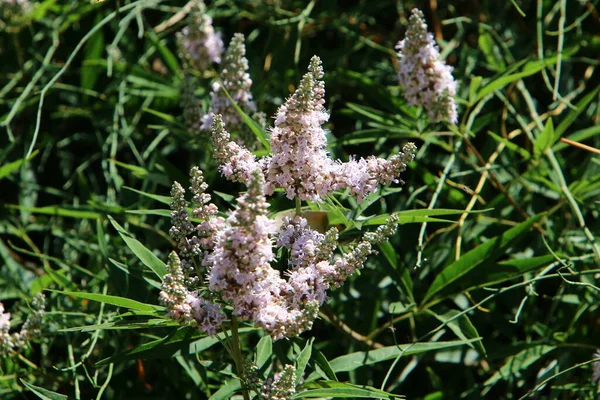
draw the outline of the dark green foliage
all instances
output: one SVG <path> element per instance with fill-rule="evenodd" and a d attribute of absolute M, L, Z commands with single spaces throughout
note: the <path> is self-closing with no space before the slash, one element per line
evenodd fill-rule
<path fill-rule="evenodd" d="M 243 355 L 254 362 L 263 378 L 292 363 L 304 379 L 298 398 L 390 398 L 388 392 L 411 399 L 501 398 L 518 399 L 534 392 L 538 399 L 594 399 L 600 389 L 592 380 L 593 354 L 600 345 L 600 201 L 599 154 L 559 141 L 562 137 L 600 149 L 598 1 L 551 0 L 437 2 L 411 1 L 369 1 L 221 0 L 208 3 L 209 13 L 226 44 L 235 32 L 244 32 L 257 109 L 271 116 L 296 87 L 313 54 L 324 60 L 330 154 L 345 161 L 352 155 L 389 157 L 410 140 L 416 143 L 420 151 L 404 175 L 405 185 L 385 188 L 359 203 L 345 193 L 310 208 L 329 212 L 329 224 L 338 226 L 345 244 L 397 211 L 402 226 L 360 273 L 333 292 L 312 330 L 295 339 L 272 342 L 259 330 L 243 324 L 240 330 Z M 181 113 L 180 97 L 185 78 L 174 37 L 186 20 L 172 19 L 186 2 L 156 0 L 70 1 L 40 0 L 28 15 L 0 16 L 0 297 L 16 328 L 26 319 L 32 295 L 45 290 L 48 307 L 43 339 L 18 355 L 0 358 L 0 398 L 227 399 L 242 388 L 222 333 L 212 338 L 171 321 L 157 300 L 168 254 L 176 247 L 169 235 L 169 191 L 173 180 L 189 187 L 188 168 L 198 164 L 221 211 L 232 207 L 242 186 L 224 180 L 214 163 L 208 137 L 190 135 Z M 407 106 L 395 81 L 395 43 L 402 38 L 411 7 L 421 7 L 458 82 L 459 126 L 429 125 L 421 109 Z M 207 110 L 214 71 L 194 74 L 200 105 Z M 269 210 L 274 213 L 295 208 L 277 192 Z M 247 116 L 247 122 L 264 143 L 264 130 Z"/>

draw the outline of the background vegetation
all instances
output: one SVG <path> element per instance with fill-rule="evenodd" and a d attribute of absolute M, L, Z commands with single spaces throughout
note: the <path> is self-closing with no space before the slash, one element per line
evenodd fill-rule
<path fill-rule="evenodd" d="M 330 211 L 330 223 L 345 227 L 348 241 L 366 227 L 384 222 L 388 213 L 402 210 L 400 230 L 360 274 L 333 293 L 312 330 L 295 339 L 274 342 L 270 362 L 275 366 L 293 359 L 314 338 L 305 376 L 307 382 L 320 375 L 378 388 L 413 399 L 498 398 L 594 398 L 599 386 L 592 381 L 593 353 L 600 345 L 599 224 L 600 163 L 596 153 L 561 142 L 560 137 L 600 148 L 599 68 L 600 40 L 598 1 L 560 0 L 464 1 L 252 1 L 216 0 L 207 6 L 226 44 L 235 32 L 245 33 L 254 94 L 259 109 L 270 116 L 294 89 L 314 53 L 324 62 L 331 154 L 346 161 L 351 154 L 389 156 L 411 139 L 420 150 L 404 176 L 406 185 L 387 188 L 360 205 L 342 194 L 340 206 L 328 202 L 310 206 Z M 34 398 L 45 389 L 74 398 L 229 398 L 231 392 L 219 388 L 234 381 L 230 356 L 217 341 L 202 337 L 193 326 L 180 329 L 160 311 L 131 311 L 132 303 L 116 305 L 57 291 L 112 295 L 156 305 L 159 288 L 148 264 L 162 260 L 175 246 L 167 234 L 170 224 L 167 197 L 173 180 L 186 183 L 189 167 L 199 164 L 221 209 L 227 209 L 241 188 L 218 175 L 206 138 L 188 134 L 179 100 L 185 83 L 174 34 L 186 24 L 177 14 L 186 1 L 128 0 L 98 2 L 39 0 L 27 14 L 0 13 L 0 300 L 12 314 L 15 327 L 25 320 L 32 295 L 45 290 L 48 307 L 42 339 L 18 356 L 0 358 L 0 398 Z M 421 8 L 458 82 L 459 126 L 427 125 L 421 109 L 407 107 L 395 79 L 395 45 L 403 36 L 412 7 Z M 197 93 L 207 110 L 212 71 L 196 77 Z M 246 355 L 251 356 L 263 334 L 250 328 L 241 336 Z M 273 212 L 294 207 L 278 195 L 270 206 Z"/>

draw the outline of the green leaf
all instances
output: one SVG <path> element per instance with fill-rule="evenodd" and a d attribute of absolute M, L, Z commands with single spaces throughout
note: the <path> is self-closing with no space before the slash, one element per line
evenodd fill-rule
<path fill-rule="evenodd" d="M 126 189 L 134 192 L 139 194 L 157 201 L 160 203 L 168 205 L 172 202 L 172 198 L 169 196 L 163 196 L 145 192 L 126 186 L 123 186 L 123 189 Z"/>
<path fill-rule="evenodd" d="M 144 110 L 143 111 L 158 117 L 163 120 L 172 124 L 176 124 L 177 122 L 176 118 L 172 115 L 155 110 L 146 107 L 142 109 Z"/>
<path fill-rule="evenodd" d="M 556 64 L 557 58 L 556 56 L 530 62 L 524 65 L 522 72 L 514 73 L 507 75 L 501 76 L 493 80 L 481 89 L 477 95 L 474 102 L 475 103 L 497 90 L 499 90 L 513 82 L 514 82 L 537 73 L 546 67 L 546 66 Z M 570 58 L 570 56 L 578 51 L 578 47 L 575 47 L 564 52 L 563 61 L 565 61 Z"/>
<path fill-rule="evenodd" d="M 534 146 L 534 158 L 539 159 L 545 151 L 553 145 L 557 138 L 552 120 L 553 119 L 549 117 L 544 128 L 540 135 L 535 139 Z"/>
<path fill-rule="evenodd" d="M 545 64 L 539 63 L 537 66 L 526 71 L 521 72 L 502 76 L 494 80 L 490 83 L 485 86 L 480 90 L 475 99 L 474 103 L 476 103 L 483 98 L 497 90 L 499 90 L 503 88 L 507 85 L 513 82 L 532 75 L 540 71 L 545 68 Z"/>
<path fill-rule="evenodd" d="M 177 58 L 169 49 L 164 42 L 159 39 L 154 30 L 150 29 L 145 31 L 152 42 L 173 74 L 177 76 L 181 75 L 181 69 Z"/>
<path fill-rule="evenodd" d="M 583 97 L 575 106 L 575 110 L 572 110 L 565 118 L 556 128 L 556 136 L 561 137 L 573 123 L 577 120 L 580 115 L 592 101 L 596 98 L 598 93 L 600 90 L 600 84 L 590 92 Z"/>
<path fill-rule="evenodd" d="M 388 311 L 391 314 L 403 314 L 415 308 L 416 304 L 415 303 L 411 303 L 407 305 L 404 304 L 400 302 L 394 302 L 389 304 Z"/>
<path fill-rule="evenodd" d="M 152 270 L 161 280 L 166 273 L 166 265 L 140 242 L 136 239 L 120 225 L 110 216 L 107 217 L 113 226 L 127 245 L 143 264 Z"/>
<path fill-rule="evenodd" d="M 503 143 L 509 150 L 519 153 L 520 156 L 526 160 L 528 160 L 531 158 L 531 154 L 528 151 L 507 139 L 500 136 L 490 131 L 487 131 L 488 135 L 489 135 L 494 139 L 499 142 Z"/>
<path fill-rule="evenodd" d="M 415 210 L 407 210 L 395 213 L 398 215 L 400 224 L 409 223 L 436 222 L 454 222 L 456 221 L 443 219 L 431 218 L 435 216 L 456 215 L 465 213 L 465 210 L 447 209 L 417 209 Z M 389 214 L 381 214 L 373 217 L 366 217 L 356 219 L 360 222 L 363 222 L 365 226 L 376 225 L 381 225 L 386 224 L 389 218 Z M 489 209 L 468 211 L 468 214 L 473 214 L 487 212 L 494 209 Z"/>
<path fill-rule="evenodd" d="M 381 251 L 386 259 L 395 271 L 397 271 L 400 276 L 399 277 L 400 282 L 405 291 L 405 294 L 412 300 L 414 299 L 413 288 L 413 282 L 408 268 L 403 268 L 399 267 L 398 262 L 398 256 L 395 249 L 389 241 L 382 242 L 378 246 Z"/>
<path fill-rule="evenodd" d="M 104 30 L 99 29 L 90 37 L 83 50 L 83 60 L 101 59 L 105 46 L 105 41 Z M 103 68 L 96 66 L 82 65 L 80 76 L 81 88 L 90 90 L 93 89 Z M 102 13 L 97 13 L 94 25 L 100 23 L 103 18 Z M 87 99 L 87 95 L 86 97 L 83 99 Z"/>
<path fill-rule="evenodd" d="M 548 265 L 556 260 L 554 256 L 552 254 L 530 258 L 516 259 L 498 262 L 490 265 L 484 268 L 476 268 L 470 271 L 457 282 L 444 293 L 457 293 L 494 285 L 523 275 L 526 273 L 540 269 Z"/>
<path fill-rule="evenodd" d="M 480 26 L 479 30 L 478 41 L 479 47 L 486 59 L 489 65 L 493 67 L 493 70 L 499 72 L 503 72 L 506 68 L 504 61 L 496 51 L 496 47 L 493 39 L 490 33 L 482 27 Z"/>
<path fill-rule="evenodd" d="M 212 193 L 220 197 L 227 202 L 231 204 L 233 204 L 235 200 L 235 196 L 221 192 L 214 190 L 213 189 Z"/>
<path fill-rule="evenodd" d="M 154 318 L 144 322 L 136 322 L 124 321 L 108 322 L 100 324 L 74 327 L 64 329 L 60 329 L 59 332 L 90 332 L 106 330 L 129 330 L 146 329 L 159 327 L 180 326 L 176 321 L 158 318 Z M 136 311 L 135 315 L 140 315 L 143 313 L 137 313 Z M 125 315 L 121 315 L 122 318 Z"/>
<path fill-rule="evenodd" d="M 114 164 L 127 170 L 132 172 L 133 176 L 139 179 L 152 181 L 160 184 L 166 186 L 170 186 L 171 183 L 166 175 L 164 174 L 150 172 L 150 171 L 144 168 L 137 165 L 124 163 L 114 159 L 108 159 L 108 161 Z"/>
<path fill-rule="evenodd" d="M 320 381 L 311 384 L 310 386 L 317 386 L 320 388 L 306 390 L 298 393 L 293 396 L 292 399 L 303 398 L 371 398 L 382 399 L 399 398 L 403 396 L 396 395 L 368 386 L 362 386 L 334 381 Z"/>
<path fill-rule="evenodd" d="M 97 235 L 98 247 L 100 250 L 101 255 L 106 258 L 109 258 L 109 254 L 108 247 L 106 241 L 104 227 L 103 225 L 104 221 L 100 219 L 96 219 L 96 229 Z"/>
<path fill-rule="evenodd" d="M 272 350 L 273 344 L 272 339 L 270 335 L 266 335 L 261 338 L 257 346 L 256 357 L 256 364 L 260 370 L 267 362 L 268 362 L 272 354 Z"/>
<path fill-rule="evenodd" d="M 125 80 L 132 83 L 132 89 L 128 89 L 127 92 L 135 95 L 144 97 L 149 96 L 172 98 L 179 98 L 179 90 L 171 84 L 164 83 L 159 83 L 155 76 L 152 76 L 152 80 L 133 75 L 128 75 Z"/>
<path fill-rule="evenodd" d="M 159 310 L 163 310 L 164 308 L 160 306 L 143 303 L 133 300 L 127 298 L 109 295 L 90 293 L 66 291 L 58 291 L 52 290 L 53 292 L 84 299 L 100 302 L 134 310 L 149 312 L 155 312 Z"/>
<path fill-rule="evenodd" d="M 304 374 L 305 369 L 311 356 L 312 350 L 312 345 L 314 341 L 314 336 L 307 341 L 307 342 L 303 350 L 301 351 L 296 360 L 296 377 L 298 382 Z"/>
<path fill-rule="evenodd" d="M 480 87 L 483 79 L 481 76 L 476 76 L 472 78 L 471 77 L 469 88 L 469 104 L 473 104 L 477 91 Z"/>
<path fill-rule="evenodd" d="M 1 180 L 14 172 L 19 169 L 22 164 L 27 161 L 29 161 L 35 157 L 39 152 L 39 150 L 35 150 L 27 159 L 19 159 L 15 161 L 11 162 L 0 167 L 0 180 Z"/>
<path fill-rule="evenodd" d="M 128 210 L 125 212 L 129 214 L 144 215 L 154 215 L 164 217 L 171 217 L 171 215 L 172 211 L 164 209 L 142 209 L 140 210 Z"/>
<path fill-rule="evenodd" d="M 376 121 L 383 124 L 396 126 L 398 121 L 389 117 L 391 116 L 379 110 L 369 107 L 349 102 L 345 104 L 349 109 L 374 121 Z"/>
<path fill-rule="evenodd" d="M 137 359 L 168 358 L 181 355 L 181 350 L 194 341 L 204 336 L 204 339 L 209 339 L 199 332 L 197 328 L 187 327 L 183 327 L 162 338 L 146 343 L 104 359 L 96 363 L 97 366 L 106 365 L 112 363 L 121 363 L 128 360 Z"/>
<path fill-rule="evenodd" d="M 233 394 L 241 389 L 241 383 L 239 379 L 231 379 L 224 384 L 221 388 L 210 397 L 209 400 L 227 400 L 231 399 Z"/>
<path fill-rule="evenodd" d="M 31 391 L 40 398 L 44 400 L 66 400 L 70 397 L 39 387 L 27 382 L 20 378 L 20 382 Z"/>
<path fill-rule="evenodd" d="M 265 133 L 261 127 L 240 108 L 237 104 L 232 98 L 228 92 L 224 87 L 225 86 L 221 84 L 220 86 L 224 93 L 225 93 L 231 104 L 242 118 L 246 124 L 252 131 L 262 144 L 267 151 L 271 150 L 270 149 L 270 144 Z"/>
<path fill-rule="evenodd" d="M 478 338 L 472 340 L 468 340 L 437 342 L 406 344 L 386 347 L 365 352 L 366 351 L 357 352 L 342 356 L 330 361 L 330 366 L 335 373 L 352 371 L 360 367 L 374 364 L 393 359 L 402 356 L 402 357 L 455 347 L 467 345 L 473 341 L 482 339 Z M 313 381 L 319 378 L 319 373 L 313 372 L 307 379 L 307 381 Z"/>
<path fill-rule="evenodd" d="M 119 363 L 126 361 L 140 359 L 153 359 L 168 358 L 191 354 L 196 354 L 205 350 L 222 341 L 226 340 L 226 336 L 222 333 L 218 333 L 215 337 L 207 337 L 206 334 L 199 332 L 197 328 L 193 327 L 183 327 L 164 337 L 141 345 L 132 349 L 127 350 L 110 357 L 104 359 L 95 364 L 98 366 L 105 365 L 112 363 Z M 240 333 L 252 332 L 257 330 L 249 327 L 239 329 Z"/>
<path fill-rule="evenodd" d="M 540 345 L 533 345 L 515 355 L 508 357 L 504 365 L 497 371 L 483 384 L 486 386 L 491 386 L 501 380 L 507 380 L 520 377 L 521 375 L 521 371 L 526 369 L 542 357 L 556 348 L 556 346 Z"/>
<path fill-rule="evenodd" d="M 456 317 L 460 312 L 456 310 L 450 310 L 443 314 L 437 314 L 432 311 L 428 311 L 437 319 L 443 323 L 447 323 L 447 325 L 460 339 L 467 340 L 480 337 L 477 330 L 466 314 L 462 314 L 460 317 Z M 475 348 L 483 359 L 487 357 L 485 348 L 482 340 L 469 343 L 469 346 Z"/>
<path fill-rule="evenodd" d="M 427 304 L 433 297 L 437 295 L 439 301 L 450 293 L 456 293 L 456 287 L 460 285 L 460 281 L 466 274 L 488 261 L 492 261 L 504 254 L 506 249 L 529 231 L 533 224 L 542 218 L 545 214 L 539 214 L 512 228 L 500 235 L 489 240 L 466 253 L 458 260 L 444 268 L 431 285 L 424 298 L 422 304 Z"/>
<path fill-rule="evenodd" d="M 600 124 L 593 125 L 594 126 L 579 130 L 568 136 L 566 138 L 573 141 L 578 142 L 585 140 L 600 134 Z M 556 152 L 564 149 L 571 146 L 570 145 L 561 141 L 557 143 L 553 146 L 553 150 Z M 559 132 L 557 127 L 557 132 Z"/>
<path fill-rule="evenodd" d="M 86 207 L 53 206 L 37 207 L 27 207 L 10 204 L 6 207 L 32 212 L 30 213 L 72 218 L 85 219 L 97 219 L 105 215 L 96 211 L 86 210 Z"/>
<path fill-rule="evenodd" d="M 329 362 L 322 352 L 317 350 L 313 356 L 315 363 L 315 370 L 325 378 L 334 381 L 339 381 Z"/>

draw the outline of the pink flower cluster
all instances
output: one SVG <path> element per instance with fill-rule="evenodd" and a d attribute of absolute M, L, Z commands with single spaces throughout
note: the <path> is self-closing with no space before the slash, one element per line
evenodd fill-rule
<path fill-rule="evenodd" d="M 186 323 L 194 320 L 198 325 L 200 330 L 210 335 L 214 335 L 225 319 L 225 314 L 221 311 L 221 306 L 210 301 L 200 296 L 197 291 L 190 291 L 184 283 L 185 277 L 178 254 L 173 251 L 169 256 L 167 267 L 167 273 L 163 278 L 159 300 L 161 304 L 169 309 L 169 315 L 174 319 L 182 323 Z"/>
<path fill-rule="evenodd" d="M 222 120 L 215 119 L 212 132 L 213 145 L 215 149 L 215 158 L 220 162 L 223 175 L 232 180 L 248 183 L 248 179 L 255 170 L 261 170 L 264 175 L 266 184 L 265 189 L 267 194 L 272 194 L 276 188 L 283 188 L 289 199 L 320 201 L 335 190 L 350 189 L 350 193 L 360 201 L 369 194 L 374 192 L 380 184 L 387 185 L 399 181 L 398 177 L 414 157 L 416 149 L 414 144 L 408 143 L 400 154 L 395 155 L 389 160 L 373 157 L 343 163 L 328 156 L 326 135 L 322 125 L 330 118 L 325 109 L 323 73 L 320 59 L 315 56 L 311 59 L 308 73 L 304 75 L 297 90 L 278 110 L 270 139 L 271 155 L 258 161 L 245 147 L 232 145 Z"/>
<path fill-rule="evenodd" d="M 440 60 L 440 54 L 432 34 L 428 32 L 423 13 L 415 8 L 412 12 L 406 34 L 406 38 L 399 42 L 396 47 L 398 51 L 399 69 L 398 76 L 400 85 L 404 86 L 404 97 L 409 105 L 420 105 L 424 107 L 431 122 L 446 120 L 454 124 L 458 122 L 457 107 L 454 97 L 456 93 L 456 82 L 452 75 L 452 68 Z"/>
<path fill-rule="evenodd" d="M 209 68 L 212 64 L 221 62 L 221 56 L 224 50 L 223 42 L 219 33 L 215 33 L 212 23 L 212 18 L 206 14 L 206 6 L 202 0 L 195 0 L 194 9 L 190 15 L 190 20 L 187 26 L 179 33 L 177 38 L 181 56 L 186 62 L 188 66 L 198 71 L 203 71 Z"/>
<path fill-rule="evenodd" d="M 267 218 L 268 204 L 264 196 L 262 176 L 256 171 L 248 187 L 248 192 L 239 198 L 237 207 L 226 220 L 224 229 L 217 237 L 215 248 L 210 257 L 211 266 L 208 273 L 208 286 L 211 291 L 218 293 L 222 299 L 232 304 L 234 314 L 244 320 L 250 320 L 272 334 L 276 339 L 286 336 L 293 336 L 309 328 L 316 315 L 314 306 L 305 308 L 293 307 L 288 300 L 289 287 L 286 281 L 280 277 L 280 273 L 271 267 L 270 262 L 274 260 L 272 237 L 276 230 L 274 223 Z"/>
<path fill-rule="evenodd" d="M 264 329 L 276 339 L 295 336 L 311 327 L 320 307 L 327 297 L 327 289 L 338 286 L 364 264 L 367 257 L 375 252 L 374 245 L 386 240 L 395 230 L 398 222 L 396 217 L 391 217 L 388 224 L 380 227 L 374 232 L 365 234 L 363 239 L 350 247 L 350 251 L 344 256 L 334 256 L 338 237 L 337 230 L 333 228 L 323 234 L 312 229 L 304 218 L 297 216 L 292 220 L 286 219 L 279 230 L 268 216 L 268 205 L 266 201 L 264 177 L 260 169 L 255 169 L 248 183 L 248 191 L 239 197 L 237 206 L 225 220 L 217 217 L 205 198 L 198 202 L 211 211 L 194 215 L 204 220 L 197 230 L 197 235 L 203 237 L 197 241 L 202 249 L 198 263 L 206 268 L 207 292 L 201 293 L 201 288 L 188 288 L 185 283 L 185 273 L 175 252 L 170 255 L 168 266 L 168 273 L 164 278 L 160 300 L 169 310 L 170 316 L 182 322 L 195 320 L 202 331 L 213 334 L 225 318 L 218 302 L 232 305 L 232 314 L 243 320 L 247 320 Z M 290 266 L 285 279 L 271 264 L 275 259 L 273 246 L 280 246 L 288 249 Z M 204 188 L 205 184 L 196 182 L 194 186 Z M 174 194 L 181 192 L 176 182 Z M 196 172 L 191 172 L 197 178 L 202 176 Z"/>
<path fill-rule="evenodd" d="M 241 182 L 247 185 L 250 183 L 252 175 L 256 170 L 260 171 L 262 163 L 258 161 L 252 152 L 242 145 L 230 140 L 230 134 L 226 131 L 222 116 L 218 114 L 213 117 L 212 134 L 212 141 L 214 149 L 214 157 L 220 165 L 219 169 L 224 176 L 231 180 Z"/>
<path fill-rule="evenodd" d="M 224 123 L 233 131 L 237 133 L 244 143 L 250 144 L 254 142 L 254 136 L 230 101 L 225 92 L 225 89 L 238 107 L 247 114 L 256 113 L 257 108 L 250 90 L 252 83 L 248 70 L 248 61 L 245 56 L 246 51 L 244 34 L 236 33 L 233 37 L 225 53 L 220 74 L 220 82 L 213 82 L 211 96 L 211 106 L 209 112 L 202 116 L 200 130 L 210 130 L 214 115 L 219 114 L 223 116 Z"/>

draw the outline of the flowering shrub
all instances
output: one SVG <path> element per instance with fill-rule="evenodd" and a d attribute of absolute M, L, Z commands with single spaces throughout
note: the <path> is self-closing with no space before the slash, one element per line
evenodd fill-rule
<path fill-rule="evenodd" d="M 594 399 L 600 392 L 598 195 L 600 191 L 596 19 L 595 1 L 425 2 L 329 2 L 289 0 L 216 1 L 160 0 L 100 1 L 0 0 L 0 344 L 0 399 L 64 399 L 181 398 L 188 399 L 407 398 L 481 398 Z"/>

